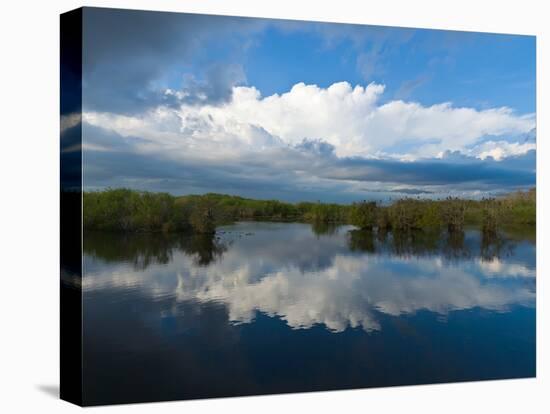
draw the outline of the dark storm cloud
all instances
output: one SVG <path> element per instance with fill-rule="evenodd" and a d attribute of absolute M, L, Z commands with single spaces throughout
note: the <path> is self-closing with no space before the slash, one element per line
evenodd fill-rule
<path fill-rule="evenodd" d="M 370 193 L 394 193 L 410 195 L 434 194 L 434 192 L 432 191 L 414 188 L 394 189 L 390 190 L 382 189 L 371 189 L 365 188 L 364 191 Z"/>
<path fill-rule="evenodd" d="M 313 200 L 320 199 L 327 195 L 325 191 L 320 189 L 309 189 L 297 186 L 290 173 L 247 165 L 246 161 L 241 165 L 220 163 L 216 164 L 200 161 L 187 160 L 183 161 L 168 160 L 163 157 L 124 152 L 87 151 L 84 160 L 85 189 L 99 189 L 111 187 L 115 188 L 124 187 L 150 191 L 164 191 L 179 195 L 183 194 L 213 192 L 260 198 L 275 198 L 296 201 L 303 199 Z"/>
<path fill-rule="evenodd" d="M 396 160 L 353 158 L 339 158 L 334 154 L 332 146 L 320 140 L 306 140 L 294 147 L 277 147 L 260 152 L 243 153 L 236 159 L 203 159 L 185 155 L 150 152 L 140 153 L 136 148 L 137 143 L 146 144 L 151 142 L 135 137 L 124 137 L 112 132 L 85 124 L 84 183 L 86 189 L 97 189 L 109 187 L 126 187 L 154 191 L 166 191 L 176 194 L 218 192 L 260 198 L 274 198 L 291 201 L 316 200 L 347 202 L 366 197 L 371 193 L 374 199 L 381 190 L 368 190 L 360 184 L 384 183 L 387 190 L 381 192 L 415 195 L 434 195 L 452 190 L 501 192 L 535 185 L 534 159 L 535 150 L 520 156 L 510 157 L 498 162 L 491 159 L 482 160 L 453 153 L 446 154 L 443 158 L 404 162 Z M 392 189 L 396 185 L 412 188 Z"/>
<path fill-rule="evenodd" d="M 286 171 L 281 171 L 244 160 L 242 163 L 216 162 L 190 159 L 174 160 L 164 155 L 152 153 L 142 154 L 135 150 L 136 143 L 147 143 L 145 139 L 134 137 L 124 137 L 106 130 L 85 124 L 84 184 L 87 188 L 130 187 L 154 191 L 167 191 L 177 194 L 192 192 L 219 191 L 230 193 L 240 192 L 249 194 L 262 192 L 265 188 L 266 195 L 283 192 L 291 188 Z"/>
<path fill-rule="evenodd" d="M 507 187 L 511 186 L 534 185 L 535 181 L 534 161 L 535 157 L 535 151 L 530 151 L 524 155 L 507 158 L 499 162 L 489 158 L 484 160 L 455 154 L 449 155 L 441 159 L 430 159 L 406 162 L 390 159 L 372 159 L 352 158 L 338 159 L 324 172 L 324 177 L 341 180 L 388 182 L 417 185 L 457 185 L 469 183 L 478 183 L 503 186 Z"/>
<path fill-rule="evenodd" d="M 429 194 L 433 194 L 433 191 L 430 191 L 413 188 L 408 188 L 406 189 L 392 190 L 389 192 L 411 195 Z"/>
<path fill-rule="evenodd" d="M 491 185 L 509 187 L 535 185 L 535 172 L 536 152 L 532 150 L 522 155 L 509 157 L 501 161 L 497 161 L 490 157 L 483 160 L 456 152 L 446 152 L 442 158 L 421 159 L 413 162 L 391 159 L 370 159 L 358 157 L 349 157 L 339 158 L 335 155 L 333 146 L 320 140 L 304 140 L 296 149 L 320 156 L 322 163 L 319 169 L 319 162 L 309 164 L 315 168 L 316 175 L 335 180 L 393 183 L 428 186 L 458 185 L 481 184 L 487 187 Z"/>
<path fill-rule="evenodd" d="M 130 10 L 84 8 L 84 53 L 83 57 L 84 79 L 84 109 L 124 113 L 134 113 L 160 105 L 176 105 L 181 102 L 192 103 L 199 101 L 203 103 L 219 103 L 230 100 L 233 86 L 244 81 L 244 70 L 232 60 L 232 55 L 238 56 L 242 45 L 240 36 L 262 27 L 262 21 L 244 18 Z M 217 61 L 204 63 L 200 75 L 187 78 L 188 88 L 182 96 L 168 95 L 164 93 L 166 77 L 177 78 L 178 87 L 186 87 L 183 76 L 194 62 L 194 55 L 201 52 L 207 43 L 221 37 L 227 40 L 228 36 L 235 39 L 224 44 L 228 49 L 217 53 Z"/>
<path fill-rule="evenodd" d="M 204 70 L 203 80 L 195 77 L 187 77 L 184 81 L 183 89 L 187 95 L 181 98 L 176 98 L 176 103 L 199 104 L 217 104 L 229 101 L 232 95 L 232 88 L 238 84 L 242 84 L 247 80 L 242 66 L 238 64 L 213 64 Z"/>

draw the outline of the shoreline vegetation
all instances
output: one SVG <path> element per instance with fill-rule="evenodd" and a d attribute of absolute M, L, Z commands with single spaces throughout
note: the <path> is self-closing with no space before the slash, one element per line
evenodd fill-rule
<path fill-rule="evenodd" d="M 145 192 L 127 189 L 111 189 L 83 193 L 83 226 L 85 230 L 146 233 L 153 232 L 171 233 L 176 232 L 189 232 L 197 234 L 214 234 L 217 226 L 240 221 L 277 221 L 310 223 L 315 226 L 335 224 L 351 224 L 363 230 L 377 230 L 380 234 L 389 231 L 404 233 L 412 231 L 424 231 L 429 232 L 446 230 L 450 233 L 461 232 L 465 226 L 478 226 L 483 233 L 496 234 L 499 229 L 529 227 L 534 230 L 536 222 L 536 188 L 525 191 L 518 191 L 501 197 L 478 200 L 451 198 L 436 200 L 409 198 L 398 199 L 387 205 L 372 201 L 362 201 L 347 205 L 316 202 L 287 203 L 275 200 L 257 200 L 235 196 L 211 193 L 202 195 L 173 196 L 167 193 Z"/>

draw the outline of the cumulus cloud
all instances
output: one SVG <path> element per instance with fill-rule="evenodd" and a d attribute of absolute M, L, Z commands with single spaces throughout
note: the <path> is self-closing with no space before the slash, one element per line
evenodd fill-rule
<path fill-rule="evenodd" d="M 463 191 L 499 191 L 533 185 L 535 180 L 535 141 L 524 137 L 534 133 L 533 115 L 518 116 L 505 107 L 481 111 L 444 104 L 427 107 L 414 103 L 399 101 L 379 102 L 385 87 L 372 83 L 364 87 L 341 82 L 324 89 L 314 85 L 297 84 L 287 93 L 264 97 L 253 87 L 233 87 L 232 99 L 224 104 L 181 104 L 176 108 L 160 105 L 138 114 L 118 114 L 109 112 L 87 111 L 83 114 L 83 147 L 85 151 L 85 181 L 95 188 L 124 185 L 156 190 L 155 183 L 176 193 L 205 190 L 254 196 L 253 187 L 265 190 L 263 197 L 281 197 L 287 200 L 326 198 L 322 194 L 332 194 L 333 200 L 348 201 L 369 197 L 365 189 L 391 194 L 397 192 L 434 196 L 442 194 L 466 195 Z M 445 184 L 454 184 L 453 189 L 445 188 Z"/>
<path fill-rule="evenodd" d="M 434 157 L 446 150 L 461 150 L 487 135 L 521 134 L 530 131 L 535 125 L 534 115 L 517 116 L 508 108 L 497 108 L 480 111 L 470 108 L 455 108 L 449 102 L 427 107 L 415 102 L 391 101 L 380 105 L 380 99 L 384 89 L 383 85 L 372 83 L 365 87 L 360 86 L 352 87 L 348 82 L 340 82 L 323 89 L 315 85 L 296 84 L 288 93 L 263 97 L 254 87 L 236 87 L 232 101 L 228 105 L 217 107 L 204 106 L 197 109 L 182 107 L 180 114 L 186 116 L 194 115 L 208 117 L 221 124 L 232 122 L 259 125 L 271 134 L 278 137 L 286 143 L 296 144 L 305 138 L 321 138 L 335 147 L 336 154 L 340 156 L 372 156 L 383 153 L 398 154 L 401 142 L 411 142 L 415 145 L 407 153 L 412 156 Z"/>
<path fill-rule="evenodd" d="M 518 142 L 496 141 L 487 141 L 477 145 L 473 148 L 465 151 L 467 153 L 483 160 L 490 157 L 498 161 L 511 156 L 515 156 L 527 153 L 527 152 L 536 150 L 536 143 L 532 142 Z"/>
<path fill-rule="evenodd" d="M 438 197 L 450 195 L 457 196 L 480 196 L 535 185 L 535 152 L 531 151 L 523 155 L 496 161 L 491 158 L 485 160 L 452 153 L 439 158 L 405 162 L 393 159 L 341 158 L 334 156 L 332 146 L 321 141 L 305 141 L 294 147 L 274 145 L 270 135 L 261 130 L 251 129 L 249 137 L 254 133 L 263 137 L 265 148 L 259 151 L 240 146 L 241 141 L 234 137 L 233 147 L 228 149 L 226 140 L 201 142 L 202 136 L 183 138 L 165 131 L 147 139 L 132 135 L 124 136 L 84 123 L 84 183 L 87 189 L 124 186 L 153 191 L 169 191 L 176 194 L 218 192 L 264 198 L 277 198 L 290 201 L 319 200 L 349 202 L 364 198 L 385 199 L 398 192 L 407 193 L 409 189 L 422 196 Z M 159 146 L 155 139 L 160 139 L 163 145 Z"/>
<path fill-rule="evenodd" d="M 173 113 L 163 106 L 138 117 L 91 113 L 86 116 L 90 123 L 111 129 L 123 135 L 150 136 L 166 136 L 167 125 L 175 126 L 170 132 L 179 136 L 181 142 L 188 140 L 204 144 L 207 151 L 212 141 L 233 149 L 237 145 L 251 149 L 268 145 L 298 145 L 305 139 L 320 139 L 334 147 L 335 154 L 340 157 L 395 157 L 409 160 L 440 156 L 446 151 L 460 151 L 483 159 L 489 156 L 499 160 L 511 155 L 520 155 L 534 148 L 534 144 L 508 142 L 503 140 L 486 142 L 472 151 L 471 147 L 487 136 L 516 136 L 531 131 L 535 125 L 534 114 L 518 115 L 506 107 L 481 110 L 454 107 L 450 102 L 427 107 L 415 102 L 393 101 L 379 103 L 385 86 L 373 83 L 364 87 L 360 85 L 353 87 L 348 82 L 340 82 L 325 88 L 299 83 L 283 94 L 264 97 L 253 87 L 233 87 L 232 100 L 223 105 L 183 105 Z"/>

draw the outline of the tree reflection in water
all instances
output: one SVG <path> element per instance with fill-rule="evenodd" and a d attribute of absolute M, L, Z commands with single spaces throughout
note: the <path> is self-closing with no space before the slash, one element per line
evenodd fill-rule
<path fill-rule="evenodd" d="M 481 260 L 489 261 L 513 254 L 513 243 L 500 233 L 481 232 L 481 237 L 475 239 L 480 241 L 473 244 L 466 241 L 465 231 L 390 231 L 383 229 L 379 231 L 369 230 L 349 230 L 346 235 L 347 246 L 352 252 L 383 253 L 404 257 L 414 256 L 441 255 L 448 260 L 472 257 L 477 251 Z M 86 232 L 84 239 L 84 253 L 110 262 L 126 261 L 132 263 L 136 270 L 143 270 L 153 264 L 168 264 L 172 259 L 173 253 L 179 250 L 193 257 L 196 265 L 207 266 L 221 258 L 228 247 L 228 242 L 222 240 L 218 234 L 174 234 L 152 233 L 135 234 L 96 232 Z M 317 223 L 311 225 L 311 230 L 317 237 L 332 236 L 338 232 L 339 226 L 329 223 Z"/>
<path fill-rule="evenodd" d="M 179 234 L 145 233 L 140 234 L 130 233 L 86 232 L 84 239 L 84 252 L 89 255 L 97 257 L 107 262 L 115 262 L 124 261 L 132 263 L 136 270 L 144 270 L 153 264 L 166 264 L 170 262 L 176 249 L 194 257 L 195 263 L 200 266 L 206 266 L 222 256 L 228 247 L 214 234 Z"/>
<path fill-rule="evenodd" d="M 513 243 L 502 234 L 481 232 L 481 236 L 478 243 L 467 243 L 465 231 L 451 231 L 453 232 L 435 230 L 429 231 L 414 230 L 408 231 L 399 231 L 382 229 L 378 231 L 368 230 L 350 230 L 347 235 L 347 245 L 351 251 L 372 253 L 383 252 L 401 257 L 435 255 L 440 255 L 449 260 L 467 258 L 474 256 L 479 252 L 479 256 L 482 260 L 489 261 L 499 258 L 503 255 L 513 255 Z"/>
<path fill-rule="evenodd" d="M 363 230 L 353 230 L 349 231 L 347 240 L 349 249 L 352 251 L 362 251 L 370 253 L 374 253 L 376 250 L 374 235 L 373 231 L 369 229 L 365 229 Z"/>
<path fill-rule="evenodd" d="M 497 232 L 491 232 L 481 231 L 481 237 L 480 256 L 483 261 L 492 261 L 496 258 L 499 258 L 503 256 L 511 256 L 513 253 L 513 243 L 501 234 Z"/>
<path fill-rule="evenodd" d="M 312 231 L 318 238 L 322 236 L 329 236 L 333 235 L 337 232 L 339 225 L 334 223 L 330 223 L 321 221 L 315 221 L 311 223 L 311 227 Z"/>
<path fill-rule="evenodd" d="M 452 259 L 456 259 L 465 258 L 470 256 L 470 251 L 465 242 L 465 232 L 462 230 L 458 230 L 456 231 L 446 232 L 445 245 L 444 243 L 443 251 L 446 258 Z"/>

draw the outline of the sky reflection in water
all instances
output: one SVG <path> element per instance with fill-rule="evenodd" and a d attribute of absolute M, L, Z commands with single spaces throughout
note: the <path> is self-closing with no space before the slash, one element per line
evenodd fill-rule
<path fill-rule="evenodd" d="M 496 311 L 506 311 L 513 305 L 534 306 L 535 295 L 534 247 L 527 242 L 509 243 L 500 256 L 482 257 L 480 236 L 474 231 L 467 232 L 462 244 L 453 248 L 434 240 L 435 245 L 421 246 L 420 242 L 406 242 L 398 255 L 396 249 L 390 234 L 385 241 L 375 240 L 376 234 L 364 236 L 367 240 L 353 240 L 355 233 L 351 227 L 341 226 L 325 235 L 313 234 L 308 224 L 242 223 L 221 228 L 213 241 L 197 241 L 195 248 L 178 246 L 179 239 L 169 240 L 157 252 L 133 251 L 123 260 L 105 263 L 100 254 L 86 254 L 84 289 L 88 291 L 102 289 L 140 290 L 151 298 L 170 297 L 175 301 L 219 302 L 226 306 L 230 323 L 252 323 L 257 312 L 282 318 L 292 328 L 307 328 L 320 323 L 332 331 L 340 332 L 349 327 L 361 327 L 367 331 L 381 329 L 373 310 L 396 316 L 424 309 L 444 315 L 450 311 L 478 308 Z M 404 251 L 408 245 L 417 249 L 416 254 Z M 121 237 L 118 243 L 126 243 Z"/>
<path fill-rule="evenodd" d="M 101 233 L 87 233 L 84 242 L 84 349 L 85 391 L 89 404 L 228 396 L 535 376 L 535 244 L 529 240 L 512 238 L 484 239 L 474 229 L 456 237 L 421 234 L 406 236 L 360 232 L 348 226 L 332 227 L 292 223 L 243 223 L 219 228 L 216 236 L 117 235 Z"/>

